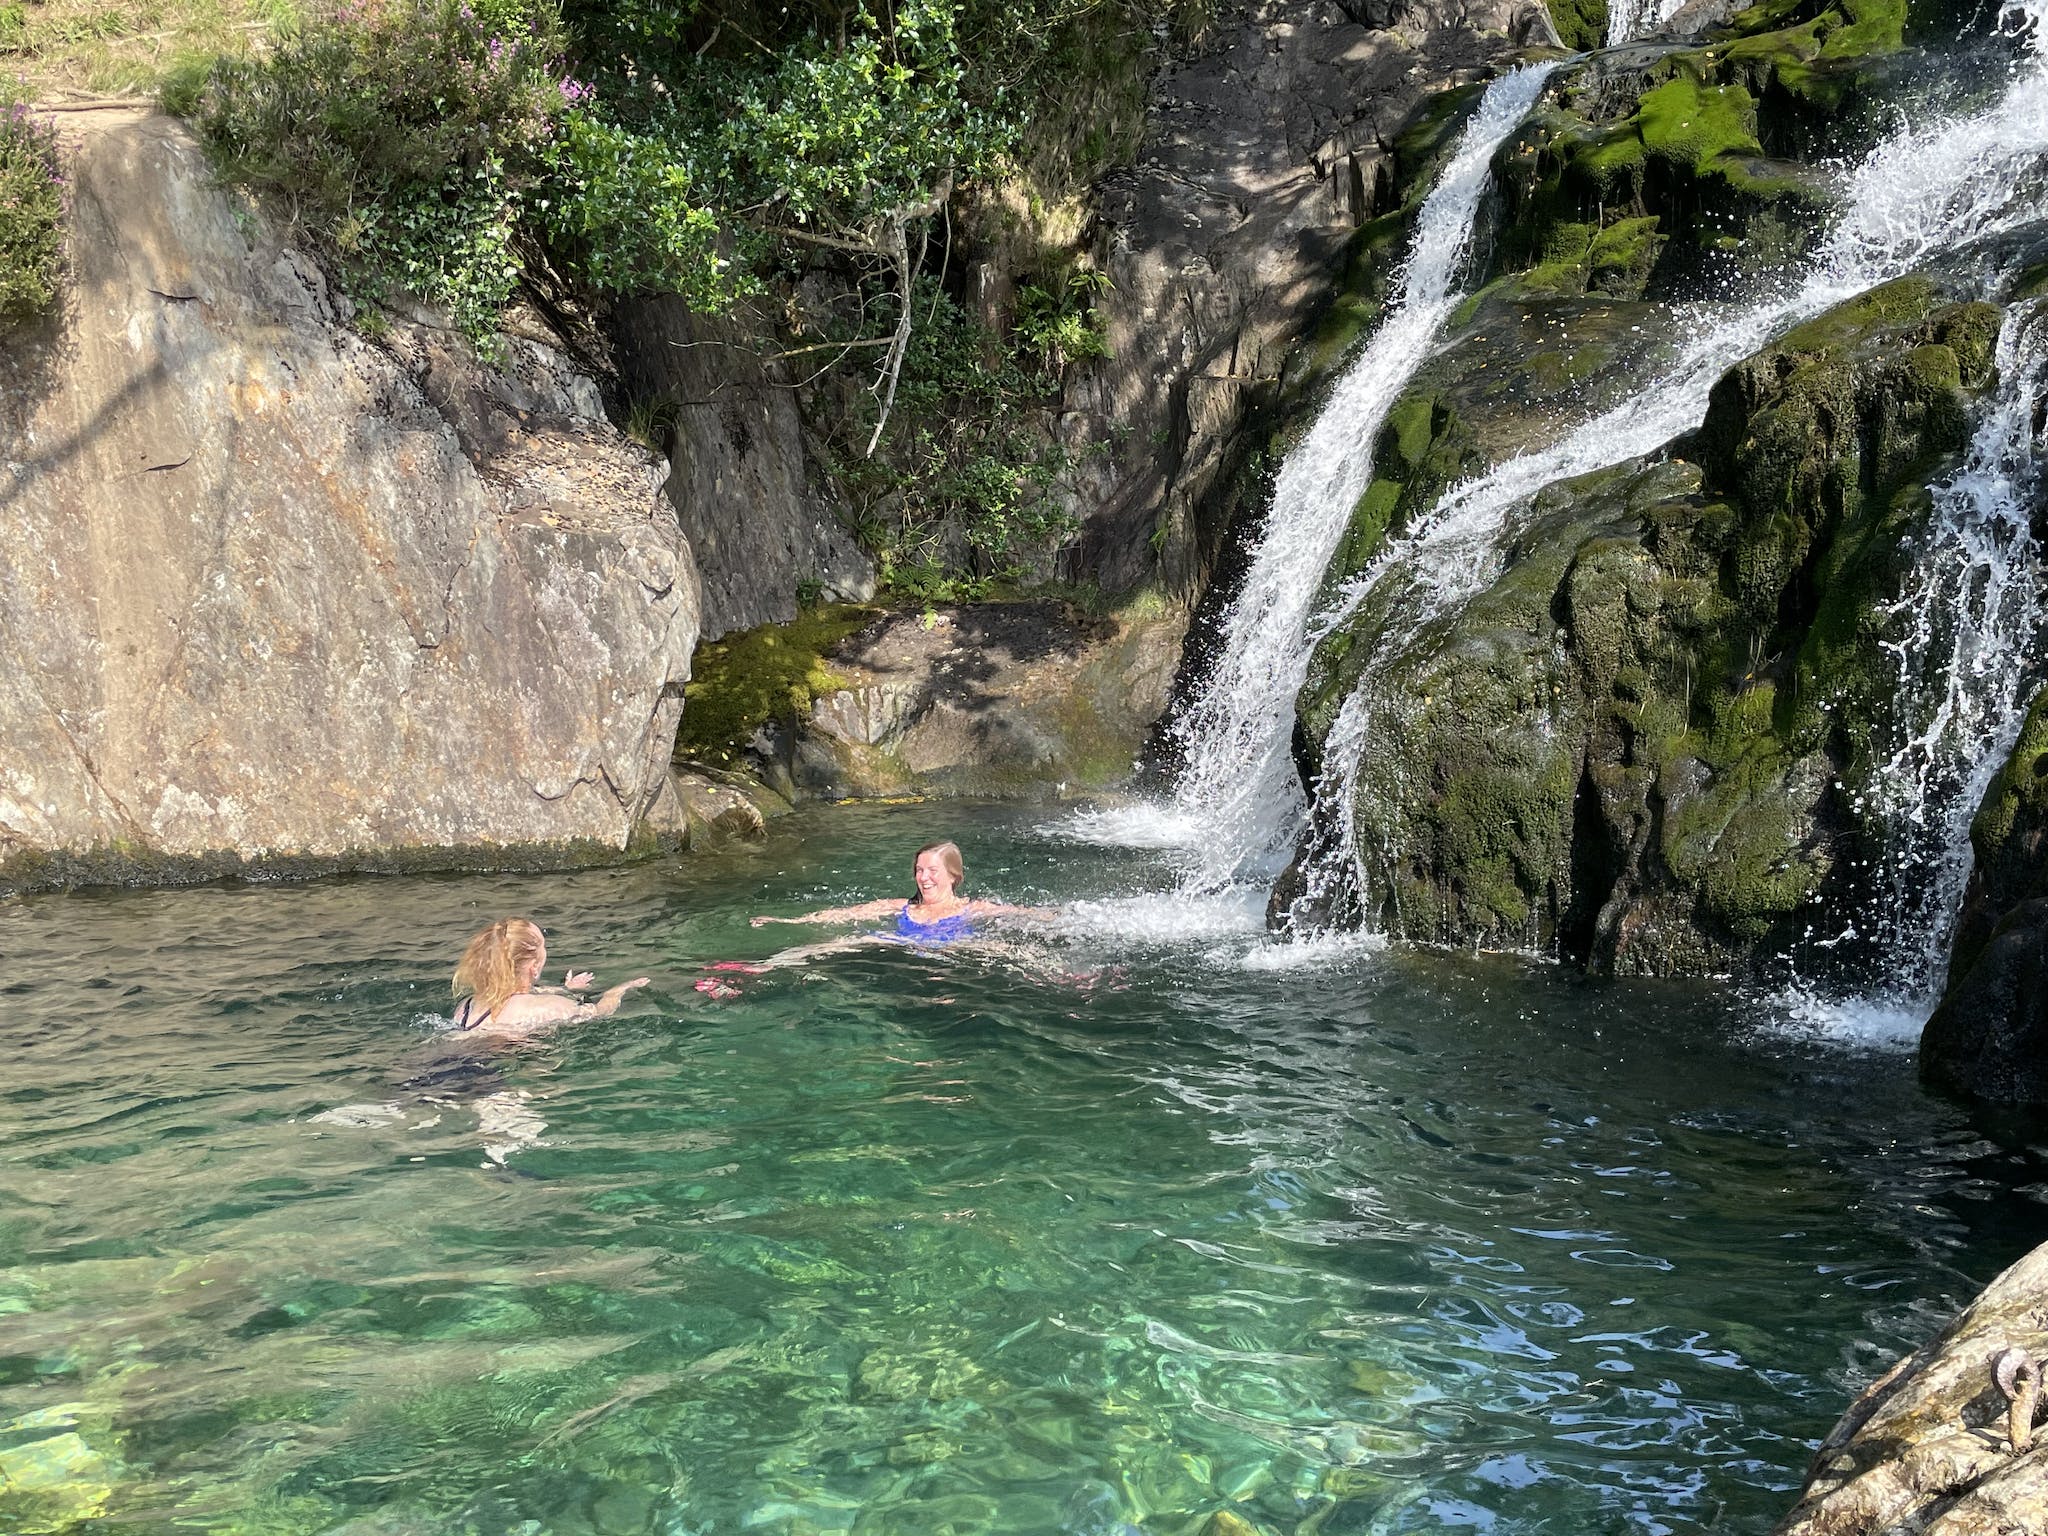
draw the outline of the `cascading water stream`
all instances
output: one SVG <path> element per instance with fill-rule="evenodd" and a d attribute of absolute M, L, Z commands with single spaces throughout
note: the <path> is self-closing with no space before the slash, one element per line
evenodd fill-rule
<path fill-rule="evenodd" d="M 1558 61 L 1518 68 L 1491 83 L 1419 216 L 1412 245 L 1384 322 L 1337 384 L 1306 436 L 1288 455 L 1276 481 L 1267 529 L 1240 594 L 1225 618 L 1217 670 L 1178 726 L 1187 757 L 1170 806 L 1102 814 L 1083 824 L 1083 834 L 1105 841 L 1181 848 L 1189 860 L 1185 881 L 1193 890 L 1220 891 L 1245 874 L 1268 875 L 1293 842 L 1302 800 L 1287 750 L 1294 701 L 1313 645 L 1307 633 L 1314 598 L 1354 505 L 1371 478 L 1373 439 L 1461 296 L 1453 283 L 1466 252 L 1494 150 L 1526 117 Z"/>
<path fill-rule="evenodd" d="M 2048 403 L 2048 305 L 2009 310 L 1997 344 L 1998 392 L 1977 428 L 1963 468 L 1934 489 L 1930 525 L 1891 614 L 1907 627 L 1887 648 L 1897 660 L 1893 744 L 1868 794 L 1889 832 L 1877 919 L 1879 950 L 1888 972 L 1876 995 L 1918 1020 L 1932 1008 L 1945 978 L 1949 940 L 1971 870 L 1970 822 L 2021 730 L 2045 615 L 2031 518 L 2042 493 L 2043 409 Z"/>
<path fill-rule="evenodd" d="M 1652 30 L 1671 18 L 1684 5 L 1684 0 L 1610 0 L 1608 26 L 1605 41 L 1608 47 L 1620 46 Z"/>
<path fill-rule="evenodd" d="M 1725 317 L 1701 314 L 1690 341 L 1663 374 L 1623 404 L 1581 426 L 1553 446 L 1519 456 L 1452 490 L 1403 538 L 1390 544 L 1306 629 L 1310 646 L 1370 603 L 1382 618 L 1373 635 L 1374 655 L 1326 745 L 1323 771 L 1313 788 L 1301 914 L 1355 907 L 1358 876 L 1353 807 L 1361 765 L 1375 735 L 1373 715 L 1399 701 L 1381 697 L 1376 676 L 1435 624 L 1485 588 L 1499 572 L 1501 539 L 1511 513 L 1545 486 L 1645 455 L 1702 421 L 1711 387 L 1724 372 L 1784 329 L 1909 271 L 1938 252 L 1953 251 L 2038 217 L 2048 177 L 2048 66 L 2040 54 L 2040 20 L 2048 7 L 2037 0 L 2018 24 L 2032 51 L 2000 99 L 1975 116 L 1903 128 L 1871 153 L 1850 179 L 1844 212 L 1799 287 Z"/>

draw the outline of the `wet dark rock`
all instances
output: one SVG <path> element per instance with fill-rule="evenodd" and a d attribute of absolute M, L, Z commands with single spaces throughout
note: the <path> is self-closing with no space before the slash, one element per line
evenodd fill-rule
<path fill-rule="evenodd" d="M 1942 1001 L 1924 1029 L 1920 1045 L 1921 1071 L 1930 1083 L 1967 1098 L 1993 1105 L 2048 1107 L 2048 898 L 2033 898 L 2011 908 L 1955 968 Z"/>
<path fill-rule="evenodd" d="M 1947 302 L 1931 282 L 1907 279 L 1821 315 L 1731 371 L 1714 390 L 1705 425 L 1667 460 L 1627 464 L 1545 490 L 1505 535 L 1500 575 L 1401 651 L 1384 652 L 1401 610 L 1371 602 L 1319 647 L 1301 703 L 1308 772 L 1340 706 L 1371 668 L 1372 729 L 1354 805 L 1361 849 L 1374 871 L 1369 909 L 1390 932 L 1428 941 L 1551 948 L 1596 970 L 1637 974 L 1741 970 L 1790 947 L 1823 915 L 1875 838 L 1854 807 L 1887 714 L 1884 603 L 1896 589 L 1908 541 L 1931 504 L 1924 487 L 1968 440 L 1968 395 L 1988 382 L 1998 311 L 1991 305 Z M 1444 397 L 1409 397 L 1388 424 L 1425 449 L 1383 442 L 1390 476 L 1408 472 L 1428 494 L 1477 450 Z"/>
<path fill-rule="evenodd" d="M 1920 1042 L 1921 1071 L 1929 1082 L 1959 1096 L 1994 1105 L 2048 1107 L 2048 694 L 2036 698 L 2011 753 L 1987 792 L 1971 827 L 1974 865 L 1952 944 L 1947 989 Z"/>

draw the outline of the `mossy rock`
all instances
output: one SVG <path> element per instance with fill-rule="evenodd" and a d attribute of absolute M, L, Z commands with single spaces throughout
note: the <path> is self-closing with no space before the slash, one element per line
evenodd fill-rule
<path fill-rule="evenodd" d="M 2048 692 L 2036 696 L 2013 748 L 1986 793 L 1970 826 L 1975 864 L 1951 949 L 1950 976 L 1962 977 L 1977 960 L 1995 927 L 2009 912 L 2026 902 L 2048 897 Z"/>
<path fill-rule="evenodd" d="M 98 1521 L 113 1496 L 117 1467 L 94 1442 L 104 1434 L 103 1416 L 79 1404 L 32 1411 L 0 1425 L 0 1527 L 19 1536 L 56 1536 Z"/>
<path fill-rule="evenodd" d="M 1967 444 L 1970 393 L 1987 385 L 1998 314 L 1990 305 L 1948 302 L 1933 282 L 1913 281 L 1877 290 L 1812 320 L 1732 370 L 1716 389 L 1706 427 L 1680 446 L 1689 459 L 1626 465 L 1547 489 L 1515 524 L 1503 574 L 1462 609 L 1414 639 L 1401 642 L 1399 593 L 1377 593 L 1319 650 L 1299 709 L 1309 757 L 1370 662 L 1371 735 L 1352 812 L 1375 871 L 1365 899 L 1394 933 L 1435 942 L 1550 946 L 1599 970 L 1736 970 L 1795 945 L 1806 926 L 1849 911 L 1880 834 L 1857 807 L 1887 718 L 1891 670 L 1884 647 L 1907 544 L 1932 505 L 1926 488 Z M 1438 448 L 1445 416 L 1436 396 L 1411 393 L 1383 432 L 1385 463 L 1411 466 Z"/>
<path fill-rule="evenodd" d="M 1559 39 L 1568 48 L 1576 52 L 1583 52 L 1601 48 L 1605 43 L 1610 21 L 1608 0 L 1549 0 L 1548 8 Z"/>
<path fill-rule="evenodd" d="M 1819 162 L 1858 151 L 1884 127 L 1874 110 L 1885 89 L 1889 61 L 1901 49 L 1905 14 L 1900 0 L 1791 0 L 1742 12 L 1715 39 L 1697 46 L 1605 52 L 1561 75 L 1521 129 L 1496 155 L 1495 173 L 1504 194 L 1486 277 L 1523 273 L 1531 296 L 1585 290 L 1590 285 L 1622 296 L 1697 291 L 1699 284 L 1764 275 L 1801 256 L 1832 199 L 1832 176 Z M 1656 246 L 1604 252 L 1609 277 L 1595 285 L 1587 260 L 1605 230 L 1632 225 L 1618 240 L 1641 240 L 1644 219 L 1656 219 Z"/>
<path fill-rule="evenodd" d="M 830 604 L 806 609 L 789 623 L 769 624 L 700 645 L 692 658 L 692 680 L 685 685 L 685 705 L 676 751 L 677 760 L 722 768 L 735 766 L 757 731 L 772 722 L 788 723 L 807 715 L 815 697 L 844 685 L 824 659 L 833 646 L 882 616 L 884 610 L 864 605 Z"/>

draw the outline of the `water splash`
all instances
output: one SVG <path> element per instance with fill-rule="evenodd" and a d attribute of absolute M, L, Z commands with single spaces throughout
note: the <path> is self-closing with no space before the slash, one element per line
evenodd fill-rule
<path fill-rule="evenodd" d="M 1523 121 L 1558 62 L 1518 68 L 1491 83 L 1444 172 L 1422 207 L 1411 248 L 1386 319 L 1332 391 L 1326 406 L 1280 469 L 1266 531 L 1243 588 L 1222 624 L 1221 663 L 1177 728 L 1186 749 L 1185 764 L 1171 804 L 1098 813 L 1085 823 L 1084 836 L 1123 845 L 1180 847 L 1186 860 L 1185 883 L 1193 890 L 1217 890 L 1247 876 L 1269 878 L 1293 843 L 1303 799 L 1287 752 L 1293 709 L 1312 647 L 1309 625 L 1317 592 L 1355 503 L 1371 479 L 1373 439 L 1460 297 L 1455 287 L 1495 149 Z"/>
<path fill-rule="evenodd" d="M 1610 0 L 1606 41 L 1608 47 L 1619 46 L 1653 30 L 1672 17 L 1684 5 L 1684 0 Z"/>
<path fill-rule="evenodd" d="M 1997 347 L 1998 392 L 1977 428 L 1962 469 L 1933 490 L 1933 510 L 1899 597 L 1888 612 L 1904 629 L 1885 645 L 1895 661 L 1893 738 L 1865 798 L 1886 826 L 1886 845 L 1875 924 L 1887 976 L 1872 997 L 1926 1017 L 1945 979 L 1949 941 L 1971 869 L 1970 822 L 2022 729 L 2044 618 L 2037 548 L 2030 522 L 2041 496 L 2042 412 L 2048 401 L 2048 306 L 2036 304 L 2007 311 Z"/>
<path fill-rule="evenodd" d="M 1720 317 L 1705 307 L 1679 318 L 1676 329 L 1692 336 L 1663 374 L 1627 402 L 1583 424 L 1551 447 L 1518 456 L 1449 491 L 1401 540 L 1393 541 L 1341 591 L 1333 608 L 1307 628 L 1326 635 L 1370 604 L 1380 620 L 1373 633 L 1375 653 L 1346 707 L 1345 736 L 1328 755 L 1310 812 L 1303 884 L 1329 912 L 1363 907 L 1362 890 L 1342 897 L 1342 886 L 1357 879 L 1355 832 L 1341 849 L 1334 829 L 1352 826 L 1360 770 L 1378 733 L 1376 718 L 1399 703 L 1379 684 L 1390 663 L 1497 578 L 1509 515 L 1546 486 L 1641 457 L 1701 423 L 1712 386 L 1724 372 L 1785 329 L 1911 270 L 1934 255 L 1988 239 L 2036 218 L 2048 189 L 2048 64 L 2035 53 L 1996 102 L 1977 115 L 1906 126 L 1871 152 L 1849 179 L 1843 212 L 1798 287 Z M 2015 30 L 2037 45 L 2043 6 L 2025 11 Z"/>

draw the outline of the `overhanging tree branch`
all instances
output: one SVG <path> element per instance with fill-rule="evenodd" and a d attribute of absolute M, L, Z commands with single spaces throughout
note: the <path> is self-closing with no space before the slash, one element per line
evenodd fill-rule
<path fill-rule="evenodd" d="M 931 195 L 918 203 L 899 206 L 881 216 L 877 244 L 895 268 L 898 280 L 899 320 L 877 386 L 886 385 L 878 420 L 863 457 L 873 458 L 891 411 L 913 324 L 912 288 L 914 273 L 908 250 L 906 230 L 910 219 L 928 217 L 946 206 L 952 191 L 953 173 L 948 169 Z"/>

